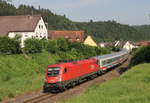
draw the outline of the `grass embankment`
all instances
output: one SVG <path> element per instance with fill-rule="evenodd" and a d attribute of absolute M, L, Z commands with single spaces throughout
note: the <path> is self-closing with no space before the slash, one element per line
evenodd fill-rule
<path fill-rule="evenodd" d="M 137 66 L 136 66 L 131 69 L 124 74 L 120 77 L 104 83 L 102 84 L 93 86 L 87 90 L 82 94 L 69 100 L 63 101 L 63 103 L 150 103 L 150 64 L 142 64 Z"/>
<path fill-rule="evenodd" d="M 44 80 L 44 72 L 47 65 L 50 64 L 54 63 L 60 58 L 54 55 L 50 55 L 52 54 L 45 52 L 43 53 L 26 55 L 21 54 L 19 55 L 0 55 L 0 100 L 1 102 L 4 97 L 13 97 L 24 92 L 29 92 L 27 91 L 35 90 L 42 87 Z"/>

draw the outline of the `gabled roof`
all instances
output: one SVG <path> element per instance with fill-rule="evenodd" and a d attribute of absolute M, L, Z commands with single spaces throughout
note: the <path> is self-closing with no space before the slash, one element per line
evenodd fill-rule
<path fill-rule="evenodd" d="M 127 42 L 131 44 L 129 41 L 116 41 L 114 45 L 115 47 L 119 47 L 122 48 Z"/>
<path fill-rule="evenodd" d="M 35 30 L 37 24 L 41 18 L 41 16 L 0 16 L 0 36 L 4 36 L 8 34 L 10 32 L 30 32 L 34 31 L 34 28 Z"/>
<path fill-rule="evenodd" d="M 49 30 L 48 33 L 48 38 L 51 39 L 56 39 L 62 37 L 63 37 L 69 40 L 70 41 L 75 42 L 73 41 L 82 42 L 84 41 L 84 31 L 78 31 L 64 30 Z"/>
<path fill-rule="evenodd" d="M 99 46 L 97 44 L 89 34 L 85 40 L 84 39 L 84 44 L 90 45 L 91 46 L 97 46 L 95 47 Z"/>

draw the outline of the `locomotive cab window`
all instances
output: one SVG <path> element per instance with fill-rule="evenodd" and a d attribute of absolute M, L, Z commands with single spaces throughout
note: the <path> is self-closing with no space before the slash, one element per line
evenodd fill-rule
<path fill-rule="evenodd" d="M 51 67 L 47 69 L 49 70 L 48 71 L 47 75 L 50 77 L 55 77 L 59 75 L 60 68 L 58 67 Z"/>
<path fill-rule="evenodd" d="M 65 68 L 63 73 L 66 73 L 68 71 L 67 68 Z"/>

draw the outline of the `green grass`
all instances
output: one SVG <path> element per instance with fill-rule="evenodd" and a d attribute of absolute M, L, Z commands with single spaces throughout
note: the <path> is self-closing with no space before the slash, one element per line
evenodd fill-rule
<path fill-rule="evenodd" d="M 19 55 L 0 55 L 0 101 L 2 101 L 5 97 L 9 97 L 11 98 L 22 93 L 30 91 L 35 90 L 42 87 L 44 80 L 44 75 L 45 69 L 49 63 L 50 64 L 55 63 L 59 58 L 58 56 L 45 52 L 42 53 L 26 55 L 21 54 Z"/>
<path fill-rule="evenodd" d="M 150 103 L 150 64 L 142 64 L 137 66 L 136 66 L 131 69 L 118 78 L 116 78 L 110 81 L 103 83 L 104 84 L 95 85 L 86 90 L 86 92 L 82 93 L 80 96 L 74 97 L 68 100 L 62 101 L 62 103 Z"/>

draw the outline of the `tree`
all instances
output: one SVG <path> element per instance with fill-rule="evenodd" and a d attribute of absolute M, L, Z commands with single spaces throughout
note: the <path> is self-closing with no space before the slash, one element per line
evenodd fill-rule
<path fill-rule="evenodd" d="M 33 39 L 29 39 L 25 40 L 25 45 L 24 49 L 23 49 L 25 53 L 41 53 L 42 51 L 42 45 L 40 40 L 39 39 L 31 38 Z"/>
<path fill-rule="evenodd" d="M 150 46 L 146 46 L 148 47 L 142 47 L 137 50 L 131 60 L 130 66 L 131 65 L 132 66 L 143 63 L 150 63 L 150 54 L 149 56 L 150 52 Z"/>
<path fill-rule="evenodd" d="M 17 54 L 21 53 L 20 41 L 16 40 L 17 39 L 12 39 L 8 37 L 0 37 L 0 54 Z"/>

